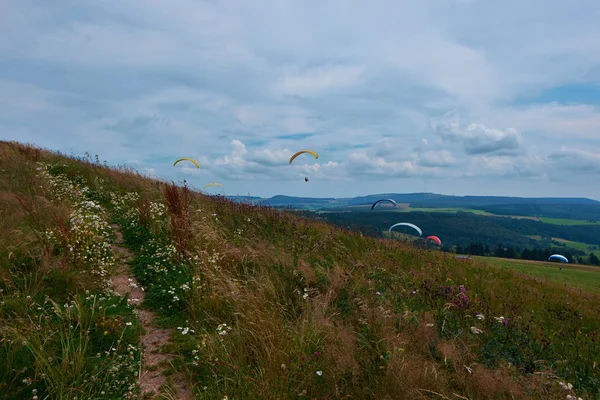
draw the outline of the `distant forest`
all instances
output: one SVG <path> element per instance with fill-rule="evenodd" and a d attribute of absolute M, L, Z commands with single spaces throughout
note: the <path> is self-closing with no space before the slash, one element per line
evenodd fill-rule
<path fill-rule="evenodd" d="M 534 260 L 546 260 L 550 254 L 559 253 L 570 259 L 579 260 L 583 263 L 594 264 L 596 258 L 583 251 L 557 244 L 551 238 L 561 238 L 566 240 L 588 244 L 593 250 L 600 249 L 600 225 L 556 225 L 530 219 L 519 219 L 479 215 L 469 212 L 448 213 L 434 212 L 412 212 L 408 213 L 386 212 L 334 212 L 318 214 L 312 212 L 305 211 L 301 213 L 312 218 L 321 219 L 341 227 L 359 230 L 366 235 L 380 237 L 393 224 L 399 222 L 408 222 L 418 225 L 423 231 L 423 236 L 436 235 L 441 239 L 443 246 L 442 250 L 475 255 L 491 255 L 509 258 L 520 258 Z M 399 232 L 413 234 L 410 228 L 400 228 Z"/>
<path fill-rule="evenodd" d="M 505 247 L 501 244 L 492 249 L 488 246 L 480 243 L 473 243 L 465 247 L 457 246 L 454 251 L 458 254 L 465 254 L 483 256 L 490 256 L 515 259 L 519 259 L 543 261 L 547 261 L 551 254 L 561 254 L 574 263 L 600 266 L 600 259 L 593 253 L 586 255 L 581 252 L 577 252 L 580 254 L 575 254 L 568 250 L 555 248 L 538 249 Z M 445 248 L 444 251 L 450 251 L 450 248 Z"/>

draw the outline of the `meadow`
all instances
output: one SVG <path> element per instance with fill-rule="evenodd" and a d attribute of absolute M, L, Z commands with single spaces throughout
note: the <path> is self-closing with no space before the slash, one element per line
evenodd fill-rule
<path fill-rule="evenodd" d="M 477 259 L 485 264 L 496 265 L 522 272 L 527 275 L 541 278 L 553 283 L 564 285 L 572 288 L 584 290 L 590 292 L 600 293 L 600 268 L 594 266 L 574 265 L 550 262 L 546 262 L 492 257 L 482 257 L 474 256 L 473 258 Z"/>
<path fill-rule="evenodd" d="M 141 308 L 155 313 L 154 324 L 170 333 L 161 345 L 174 358 L 163 370 L 167 377 L 160 394 L 146 394 L 145 398 L 182 398 L 173 376 L 183 376 L 195 399 L 589 399 L 600 398 L 600 293 L 572 288 L 482 260 L 467 261 L 436 251 L 420 249 L 391 238 L 374 238 L 268 207 L 231 202 L 223 197 L 207 196 L 182 185 L 150 179 L 126 167 L 109 168 L 96 157 L 74 158 L 13 142 L 0 142 L 0 397 L 8 399 L 92 399 L 142 398 L 138 377 L 144 373 L 143 359 L 151 356 L 140 341 L 143 331 L 139 314 L 125 297 L 110 288 L 120 262 L 114 251 L 116 236 L 111 226 L 118 226 L 132 257 L 130 266 L 145 294 Z"/>
<path fill-rule="evenodd" d="M 583 220 L 575 219 L 558 218 L 540 217 L 540 220 L 545 223 L 551 224 L 562 225 L 600 225 L 600 221 Z"/>

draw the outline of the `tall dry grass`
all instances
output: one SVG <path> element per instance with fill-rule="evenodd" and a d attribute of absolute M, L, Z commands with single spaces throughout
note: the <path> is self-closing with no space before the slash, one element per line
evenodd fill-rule
<path fill-rule="evenodd" d="M 69 160 L 68 177 L 85 181 L 121 225 L 129 243 L 136 252 L 135 274 L 146 290 L 147 305 L 161 315 L 160 323 L 178 331 L 170 350 L 177 355 L 173 368 L 185 372 L 199 398 L 275 398 L 494 399 L 513 398 L 564 399 L 568 395 L 594 398 L 599 389 L 597 332 L 600 327 L 600 299 L 597 294 L 577 293 L 550 284 L 526 279 L 513 272 L 475 262 L 465 263 L 434 251 L 417 249 L 393 240 L 370 238 L 280 210 L 231 202 L 222 197 L 201 195 L 183 186 L 154 181 L 132 171 L 111 169 L 92 160 Z M 41 153 L 41 158 L 64 164 L 63 157 Z"/>

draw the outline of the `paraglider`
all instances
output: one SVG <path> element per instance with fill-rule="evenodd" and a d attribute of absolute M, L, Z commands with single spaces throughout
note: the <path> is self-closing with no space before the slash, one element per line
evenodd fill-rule
<path fill-rule="evenodd" d="M 180 162 L 180 161 L 184 161 L 184 160 L 192 162 L 197 168 L 201 168 L 200 167 L 199 163 L 195 160 L 191 158 L 181 158 L 177 160 L 176 160 L 173 165 L 174 166 Z"/>
<path fill-rule="evenodd" d="M 317 159 L 318 159 L 318 155 L 316 152 L 309 150 L 301 150 L 303 151 L 299 151 L 292 155 L 292 156 L 289 161 L 289 164 L 292 164 L 292 161 L 298 156 L 304 153 L 307 153 L 312 155 Z M 309 182 L 308 177 L 305 177 L 305 182 Z"/>
<path fill-rule="evenodd" d="M 390 233 L 394 227 L 401 226 L 408 226 L 416 230 L 419 234 L 420 237 L 422 234 L 422 230 L 417 226 L 411 223 L 401 222 L 402 223 L 397 223 L 393 225 L 389 228 Z"/>
<path fill-rule="evenodd" d="M 558 254 L 553 254 L 548 258 L 548 262 L 549 261 L 553 259 L 557 259 L 562 261 L 566 263 L 568 263 L 569 262 L 567 258 L 565 256 Z"/>
<path fill-rule="evenodd" d="M 392 199 L 379 199 L 381 200 L 377 200 L 371 207 L 371 210 L 373 210 L 376 206 L 378 203 L 383 202 L 389 202 L 395 207 L 397 206 L 397 202 Z"/>
<path fill-rule="evenodd" d="M 223 185 L 219 183 L 215 182 L 211 182 L 204 186 L 203 190 L 206 190 L 207 187 L 214 186 L 218 186 L 223 187 Z"/>
<path fill-rule="evenodd" d="M 430 235 L 432 236 L 428 236 L 424 241 L 424 243 L 427 243 L 429 239 L 430 240 L 434 241 L 438 246 L 441 246 L 441 240 L 436 236 Z"/>
<path fill-rule="evenodd" d="M 291 164 L 294 159 L 298 156 L 302 154 L 307 153 L 312 155 L 317 159 L 318 159 L 318 155 L 316 152 L 309 150 L 301 150 L 303 151 L 299 151 L 293 155 L 292 156 L 289 161 L 289 164 Z"/>

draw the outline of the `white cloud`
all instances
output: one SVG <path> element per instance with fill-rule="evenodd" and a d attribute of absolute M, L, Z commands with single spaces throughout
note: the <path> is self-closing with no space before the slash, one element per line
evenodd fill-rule
<path fill-rule="evenodd" d="M 362 2 L 305 0 L 275 1 L 142 0 L 60 1 L 5 0 L 0 3 L 0 138 L 34 142 L 69 153 L 95 152 L 113 164 L 140 159 L 139 166 L 169 177 L 189 176 L 200 184 L 212 173 L 222 181 L 235 180 L 233 187 L 243 187 L 244 179 L 251 179 L 255 191 L 302 190 L 302 195 L 318 195 L 324 189 L 341 196 L 370 186 L 340 184 L 349 178 L 359 182 L 366 175 L 404 182 L 408 177 L 441 176 L 466 192 L 480 188 L 464 177 L 501 177 L 509 183 L 488 190 L 530 191 L 532 177 L 543 179 L 572 171 L 600 177 L 593 149 L 600 148 L 600 102 L 582 102 L 575 92 L 564 91 L 543 103 L 535 98 L 549 89 L 575 84 L 582 86 L 599 82 L 600 34 L 596 0 L 582 0 L 577 6 L 556 0 L 509 1 L 505 2 L 383 0 L 376 6 Z M 201 172 L 171 167 L 173 158 L 184 155 L 203 159 Z M 288 153 L 305 148 L 318 150 L 320 159 L 286 165 Z M 600 199 L 600 188 L 564 182 L 575 190 Z M 457 110 L 463 120 L 446 117 L 432 130 L 427 121 L 439 118 L 450 110 Z M 310 174 L 311 184 L 298 188 L 284 184 L 295 181 L 304 174 Z M 327 180 L 327 186 L 317 186 L 318 180 Z"/>
<path fill-rule="evenodd" d="M 516 129 L 510 128 L 503 130 L 491 128 L 479 123 L 472 123 L 466 126 L 461 125 L 460 120 L 457 115 L 448 115 L 445 120 L 432 122 L 432 126 L 444 141 L 451 143 L 458 143 L 466 153 L 471 155 L 491 153 L 517 153 L 521 146 L 521 135 Z"/>
<path fill-rule="evenodd" d="M 580 174 L 600 174 L 600 150 L 595 152 L 563 147 L 558 151 L 550 154 L 548 158 L 557 171 Z"/>
<path fill-rule="evenodd" d="M 418 164 L 423 166 L 430 167 L 447 167 L 452 165 L 456 163 L 456 160 L 449 151 L 445 150 L 439 151 L 428 151 L 418 154 Z"/>
<path fill-rule="evenodd" d="M 279 166 L 286 165 L 293 154 L 293 152 L 287 149 L 279 150 L 275 151 L 268 149 L 264 148 L 262 149 L 258 149 L 248 156 L 248 161 L 254 161 L 258 163 L 263 165 L 274 166 Z"/>
<path fill-rule="evenodd" d="M 382 157 L 372 157 L 364 152 L 356 152 L 351 154 L 350 154 L 347 161 L 349 173 L 355 175 L 371 175 L 383 177 L 402 177 L 415 176 L 418 172 L 418 167 L 413 163 L 409 161 L 388 161 Z"/>
<path fill-rule="evenodd" d="M 489 111 L 486 115 L 486 119 L 496 124 L 509 120 L 515 126 L 524 131 L 534 132 L 540 135 L 555 139 L 600 139 L 600 106 L 584 104 L 569 104 L 565 105 L 553 102 L 548 104 L 539 104 L 509 108 L 502 108 Z"/>
<path fill-rule="evenodd" d="M 355 86 L 363 82 L 364 67 L 353 65 L 327 65 L 310 69 L 300 73 L 287 75 L 279 79 L 276 83 L 274 88 L 276 93 L 287 95 L 295 95 L 304 96 L 317 95 L 330 92 L 339 89 Z"/>

